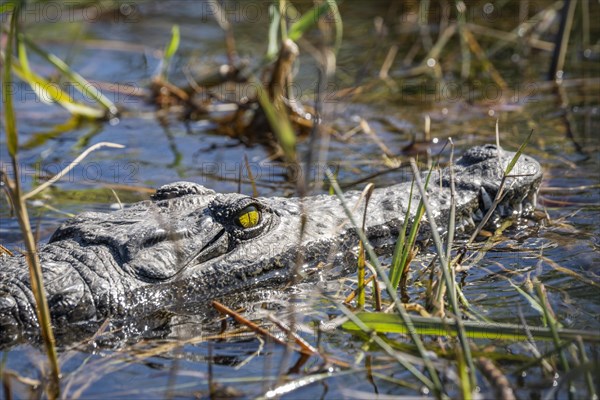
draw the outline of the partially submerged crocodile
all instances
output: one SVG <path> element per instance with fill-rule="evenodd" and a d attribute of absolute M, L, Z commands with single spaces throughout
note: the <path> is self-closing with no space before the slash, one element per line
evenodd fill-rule
<path fill-rule="evenodd" d="M 71 324 L 83 321 L 101 321 L 107 318 L 137 317 L 159 310 L 180 308 L 255 287 L 280 285 L 305 276 L 309 270 L 326 265 L 335 266 L 338 274 L 347 271 L 354 263 L 358 239 L 355 229 L 351 226 L 338 197 L 323 195 L 301 198 L 254 198 L 238 194 L 219 194 L 195 183 L 177 182 L 158 189 L 152 200 L 139 202 L 113 213 L 85 212 L 64 223 L 39 251 L 47 296 L 54 324 Z M 515 153 L 497 149 L 493 144 L 470 149 L 454 165 L 457 225 L 461 228 L 471 225 L 489 208 L 501 182 L 503 170 Z M 23 256 L 0 258 L 0 336 L 36 329 L 37 321 L 27 265 Z M 365 226 L 368 238 L 375 247 L 393 242 L 406 215 L 414 216 L 418 197 L 415 193 L 412 209 L 408 210 L 410 182 L 374 190 L 369 203 Z M 505 196 L 497 212 L 503 216 L 531 213 L 542 175 L 540 165 L 532 158 L 522 155 L 506 183 Z M 445 169 L 433 174 L 428 190 L 430 203 L 440 226 L 446 226 L 450 202 L 450 172 Z M 361 220 L 364 207 L 359 191 L 345 193 L 346 204 L 355 207 L 356 220 Z M 302 229 L 302 213 L 306 219 Z"/>

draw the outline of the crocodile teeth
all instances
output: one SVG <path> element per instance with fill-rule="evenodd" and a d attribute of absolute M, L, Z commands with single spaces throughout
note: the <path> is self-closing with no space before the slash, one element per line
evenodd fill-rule
<path fill-rule="evenodd" d="M 518 215 L 522 215 L 523 211 L 523 205 L 520 201 L 519 204 L 518 202 L 514 208 L 514 212 Z"/>
<path fill-rule="evenodd" d="M 492 200 L 490 196 L 487 192 L 484 187 L 481 187 L 480 194 L 481 192 L 481 197 L 483 204 L 485 210 L 489 210 L 492 206 Z"/>
<path fill-rule="evenodd" d="M 507 216 L 511 216 L 516 215 L 516 211 L 512 205 L 509 205 L 507 208 L 507 214 L 508 212 Z"/>
<path fill-rule="evenodd" d="M 498 206 L 498 210 L 499 214 L 503 217 L 507 215 L 507 209 L 505 205 L 503 204 L 499 204 Z"/>
<path fill-rule="evenodd" d="M 472 217 L 472 216 L 469 215 L 466 219 L 466 222 L 469 226 L 474 227 L 476 226 L 474 221 Z"/>
<path fill-rule="evenodd" d="M 537 193 L 536 191 L 533 195 L 532 207 L 533 206 L 534 208 L 537 204 Z"/>
<path fill-rule="evenodd" d="M 458 224 L 458 228 L 460 231 L 464 231 L 465 227 L 467 224 L 467 222 L 465 218 L 463 217 L 461 217 Z"/>
<path fill-rule="evenodd" d="M 473 216 L 473 220 L 477 222 L 479 222 L 483 219 L 484 215 L 481 209 L 477 209 L 474 214 Z"/>

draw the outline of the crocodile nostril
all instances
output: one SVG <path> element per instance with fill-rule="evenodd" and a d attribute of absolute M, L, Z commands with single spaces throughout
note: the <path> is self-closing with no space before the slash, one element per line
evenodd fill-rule
<path fill-rule="evenodd" d="M 171 199 L 188 195 L 201 195 L 201 196 L 214 194 L 215 192 L 200 185 L 190 182 L 176 182 L 170 184 L 164 185 L 157 189 L 156 193 L 151 196 L 153 200 L 158 201 Z"/>

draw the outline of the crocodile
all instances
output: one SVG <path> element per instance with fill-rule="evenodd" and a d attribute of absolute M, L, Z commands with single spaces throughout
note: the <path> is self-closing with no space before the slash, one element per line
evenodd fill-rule
<path fill-rule="evenodd" d="M 65 222 L 39 250 L 45 288 L 53 324 L 60 325 L 129 317 L 136 318 L 161 310 L 175 310 L 257 287 L 278 287 L 301 280 L 315 273 L 331 277 L 348 273 L 356 263 L 357 231 L 351 224 L 338 197 L 327 195 L 306 196 L 301 198 L 253 197 L 235 193 L 221 194 L 195 183 L 177 182 L 160 187 L 150 200 L 139 202 L 110 213 L 85 212 Z M 454 165 L 456 224 L 459 230 L 468 229 L 491 207 L 506 167 L 515 154 L 492 145 L 471 147 Z M 0 258 L 0 337 L 37 329 L 37 320 L 27 265 L 23 255 Z M 414 190 L 410 211 L 411 181 L 373 190 L 363 228 L 370 242 L 377 249 L 390 249 L 405 218 L 414 219 L 419 196 Z M 496 217 L 525 216 L 534 210 L 542 173 L 539 163 L 529 156 L 521 155 L 504 187 L 504 198 L 495 211 Z M 432 173 L 428 190 L 428 199 L 439 226 L 447 226 L 451 201 L 450 166 Z M 360 191 L 349 191 L 344 194 L 344 202 L 353 209 L 355 220 L 361 221 L 365 205 Z M 423 224 L 419 240 L 427 240 L 427 224 Z"/>

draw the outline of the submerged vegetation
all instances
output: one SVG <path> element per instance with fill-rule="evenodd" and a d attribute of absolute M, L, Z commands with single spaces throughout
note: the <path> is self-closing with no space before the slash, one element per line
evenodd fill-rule
<path fill-rule="evenodd" d="M 173 21 L 169 30 L 160 29 L 161 42 L 160 61 L 149 79 L 137 83 L 136 90 L 83 78 L 86 74 L 49 50 L 43 37 L 28 34 L 37 25 L 18 14 L 21 7 L 45 3 L 9 1 L 2 4 L 3 155 L 11 158 L 13 176 L 2 170 L 3 190 L 19 223 L 28 258 L 43 342 L 50 363 L 33 376 L 11 360 L 13 350 L 7 349 L 0 364 L 0 376 L 6 397 L 35 396 L 85 398 L 90 392 L 98 396 L 204 397 L 328 397 L 328 382 L 334 382 L 331 397 L 369 398 L 376 394 L 431 395 L 437 398 L 491 396 L 508 399 L 528 396 L 598 398 L 598 325 L 577 327 L 564 319 L 563 304 L 550 298 L 562 288 L 542 281 L 540 271 L 545 267 L 595 293 L 600 285 L 594 272 L 563 266 L 544 255 L 545 247 L 527 244 L 542 224 L 564 224 L 538 212 L 531 220 L 509 219 L 498 225 L 487 223 L 502 202 L 502 188 L 477 227 L 472 220 L 437 228 L 429 206 L 426 188 L 437 183 L 419 178 L 418 160 L 432 173 L 442 163 L 453 164 L 455 146 L 469 142 L 458 133 L 465 125 L 433 139 L 430 114 L 442 114 L 432 123 L 458 125 L 466 108 L 496 119 L 496 141 L 520 149 L 503 174 L 509 178 L 518 156 L 545 144 L 544 119 L 529 115 L 525 124 L 513 125 L 502 111 L 525 108 L 540 96 L 549 96 L 562 124 L 561 137 L 580 154 L 597 156 L 597 150 L 584 145 L 591 122 L 582 123 L 571 107 L 568 89 L 599 85 L 597 29 L 590 23 L 600 10 L 586 2 L 436 2 L 372 2 L 374 18 L 368 32 L 353 30 L 352 4 L 328 0 L 312 2 L 280 0 L 257 5 L 266 15 L 253 24 L 263 37 L 262 52 L 248 57 L 236 30 L 247 21 L 232 19 L 231 2 L 211 0 L 203 13 L 213 18 L 225 40 L 218 63 L 192 64 L 189 20 Z M 359 233 L 357 273 L 330 286 L 300 283 L 283 294 L 268 290 L 255 294 L 259 300 L 220 299 L 207 316 L 169 316 L 187 329 L 135 335 L 112 331 L 108 320 L 95 335 L 78 343 L 55 346 L 28 211 L 33 199 L 59 209 L 70 188 L 51 187 L 97 148 L 124 146 L 93 140 L 103 126 L 134 120 L 139 114 L 150 115 L 164 131 L 175 160 L 170 165 L 182 176 L 182 157 L 170 129 L 181 122 L 190 133 L 198 123 L 209 124 L 211 133 L 234 138 L 247 146 L 262 145 L 267 160 L 281 166 L 283 179 L 274 183 L 254 175 L 247 157 L 238 165 L 236 186 L 251 185 L 254 196 L 277 184 L 300 197 L 324 190 L 341 198 L 343 188 L 373 180 L 388 185 L 396 182 L 381 176 L 405 162 L 414 174 L 411 192 L 421 194 L 414 221 L 405 220 L 391 257 L 379 257 L 362 232 L 373 185 L 366 186 L 361 199 L 366 203 L 363 221 L 353 220 L 352 205 L 341 203 Z M 95 142 L 70 164 L 50 177 L 36 176 L 36 188 L 27 193 L 20 180 L 18 152 L 33 151 L 84 126 L 93 129 L 75 139 L 77 152 Z M 14 106 L 13 81 L 27 83 L 49 111 L 55 103 L 67 111 L 68 122 L 41 134 L 24 133 Z M 316 176 L 296 171 L 327 163 L 328 157 L 345 158 L 344 146 L 360 133 L 379 153 L 375 158 L 386 170 L 344 183 L 350 173 L 323 167 Z M 417 108 L 426 125 L 406 132 L 392 118 L 343 115 L 341 123 L 334 106 L 373 105 L 380 114 L 394 108 Z M 156 368 L 166 375 L 165 381 L 141 391 L 131 388 L 104 392 L 94 384 L 131 367 L 139 375 Z M 102 16 L 131 17 L 133 8 L 161 7 L 154 2 L 134 3 L 87 1 L 76 4 L 56 3 L 65 9 L 102 10 Z M 470 285 L 501 282 L 504 303 L 490 306 L 471 295 Z M 380 135 L 383 130 L 408 134 L 401 151 L 392 151 Z M 143 105 L 112 102 L 108 94 L 121 91 L 145 101 Z M 432 231 L 432 248 L 417 241 L 420 228 Z M 144 190 L 138 185 L 105 185 L 126 192 Z M 494 126 L 489 118 L 464 135 Z M 470 283 L 469 272 L 477 268 L 487 274 Z M 366 60 L 356 53 L 373 47 L 375 56 Z M 530 86 L 518 87 L 520 73 L 528 75 Z M 347 170 L 362 172 L 359 160 L 352 160 Z M 506 251 L 524 259 L 494 258 Z M 328 147 L 331 140 L 341 143 L 337 155 Z M 75 91 L 64 91 L 60 83 L 69 82 Z M 580 190 L 597 190 L 597 181 Z M 304 86 L 308 74 L 317 82 Z M 127 49 L 128 42 L 109 42 Z M 469 236 L 458 231 L 468 225 Z M 585 106 L 589 94 L 582 89 Z"/>

